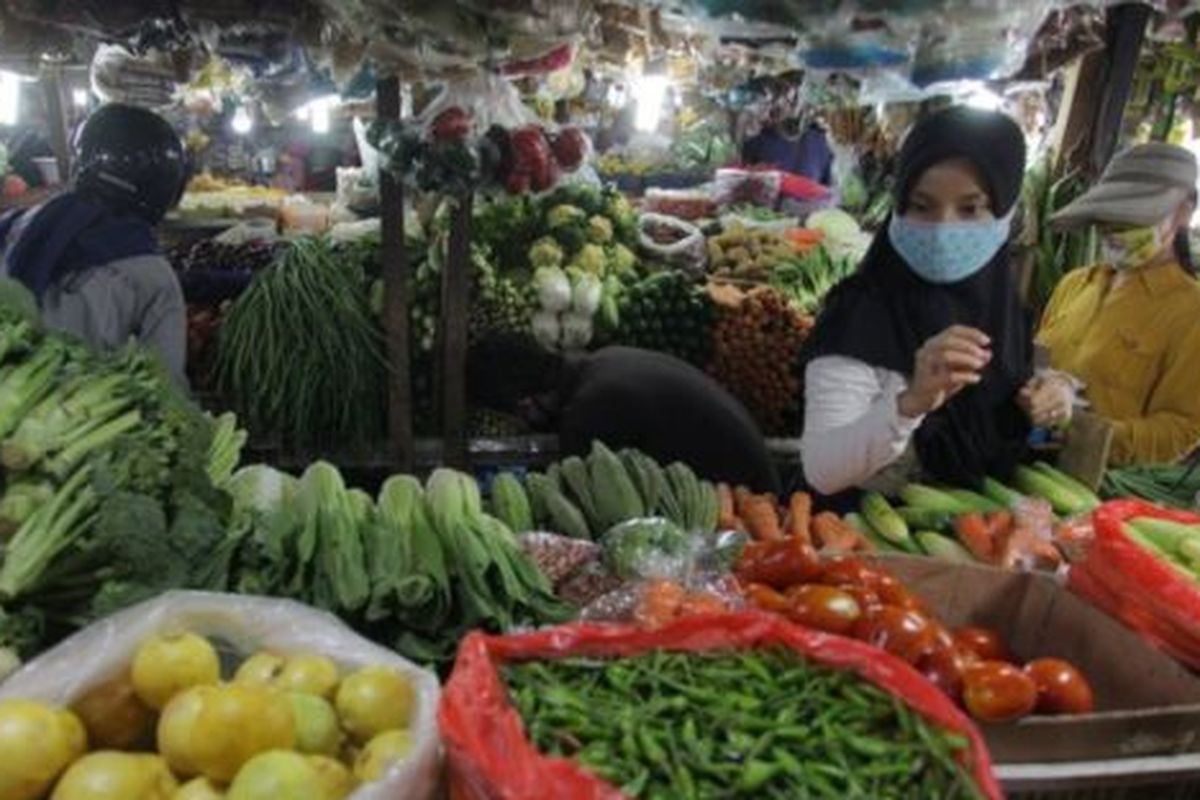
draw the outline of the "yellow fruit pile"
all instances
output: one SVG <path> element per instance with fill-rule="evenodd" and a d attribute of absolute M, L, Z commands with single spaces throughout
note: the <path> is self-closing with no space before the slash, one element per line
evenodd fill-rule
<path fill-rule="evenodd" d="M 409 754 L 415 690 L 406 676 L 390 667 L 370 666 L 342 676 L 333 661 L 321 655 L 258 653 L 242 662 L 229 682 L 222 682 L 220 658 L 211 642 L 190 632 L 156 637 L 141 644 L 128 671 L 91 688 L 67 710 L 24 700 L 0 700 L 0 799 L 13 800 L 342 800 L 359 784 L 377 780 Z"/>

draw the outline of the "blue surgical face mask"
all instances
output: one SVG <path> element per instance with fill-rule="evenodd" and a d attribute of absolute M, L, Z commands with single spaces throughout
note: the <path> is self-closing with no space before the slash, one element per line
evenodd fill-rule
<path fill-rule="evenodd" d="M 1013 211 L 1002 218 L 964 222 L 924 222 L 908 220 L 899 215 L 892 215 L 889 230 L 890 242 L 912 270 L 926 281 L 937 284 L 952 284 L 970 277 L 986 266 L 1009 238 Z"/>

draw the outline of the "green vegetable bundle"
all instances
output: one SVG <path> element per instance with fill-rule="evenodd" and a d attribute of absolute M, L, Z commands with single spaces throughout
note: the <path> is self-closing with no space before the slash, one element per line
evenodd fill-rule
<path fill-rule="evenodd" d="M 704 365 L 711 358 L 713 329 L 718 316 L 715 305 L 707 293 L 678 271 L 664 271 L 629 286 L 621 297 L 619 308 L 619 329 L 616 336 L 619 343 L 670 354 L 696 365 Z"/>
<path fill-rule="evenodd" d="M 461 637 L 474 627 L 501 632 L 519 625 L 563 621 L 571 611 L 554 599 L 544 577 L 519 549 L 509 526 L 484 512 L 479 490 L 472 477 L 446 469 L 436 470 L 424 487 L 412 476 L 398 475 L 387 479 L 375 501 L 357 489 L 348 489 L 336 468 L 318 461 L 297 481 L 263 466 L 249 467 L 234 478 L 240 522 L 233 556 L 230 588 L 242 592 L 294 598 L 332 612 L 377 641 L 389 643 L 406 656 L 422 662 L 442 663 L 451 657 Z"/>
<path fill-rule="evenodd" d="M 186 586 L 204 588 L 221 579 L 209 557 L 222 538 L 227 499 L 213 484 L 225 477 L 238 457 L 243 436 L 230 416 L 215 425 L 179 393 L 153 356 L 135 348 L 103 356 L 62 337 L 41 332 L 29 321 L 0 312 L 0 458 L 4 466 L 4 489 L 0 501 L 0 540 L 7 540 L 0 562 L 0 645 L 14 645 L 27 652 L 116 609 L 171 588 Z"/>
<path fill-rule="evenodd" d="M 631 797 L 680 798 L 973 798 L 984 796 L 961 762 L 968 747 L 967 738 L 941 730 L 899 701 L 851 673 L 815 666 L 786 651 L 717 652 L 706 654 L 661 652 L 612 660 L 571 658 L 548 662 L 532 661 L 505 666 L 501 674 L 530 739 L 542 754 L 572 758 Z"/>
<path fill-rule="evenodd" d="M 1183 464 L 1133 466 L 1111 469 L 1106 473 L 1101 488 L 1102 495 L 1110 499 L 1139 498 L 1170 507 L 1191 510 L 1197 508 L 1197 499 L 1200 495 L 1200 469 L 1195 469 Z"/>
<path fill-rule="evenodd" d="M 272 266 L 258 274 L 248 289 L 230 308 L 220 334 L 217 364 L 218 387 L 232 399 L 238 411 L 257 435 L 280 435 L 286 447 L 303 448 L 376 442 L 385 430 L 387 364 L 382 331 L 370 308 L 370 293 L 363 261 L 325 240 L 304 238 L 287 247 Z"/>
<path fill-rule="evenodd" d="M 538 266 L 575 266 L 586 272 L 602 274 L 610 271 L 623 276 L 632 276 L 636 267 L 637 222 L 635 211 L 616 189 L 602 189 L 568 184 L 535 199 L 526 196 L 500 199 L 477 205 L 474 218 L 473 241 L 488 252 L 501 274 L 526 277 Z"/>
<path fill-rule="evenodd" d="M 708 534 L 716 529 L 719 507 L 715 488 L 710 482 L 700 480 L 687 466 L 677 462 L 664 469 L 643 453 L 630 449 L 615 454 L 600 442 L 595 442 L 589 458 L 570 457 L 552 466 L 545 474 L 531 472 L 525 480 L 533 520 L 543 529 L 582 539 L 597 539 L 615 525 L 643 517 L 662 517 L 691 533 Z"/>
<path fill-rule="evenodd" d="M 824 246 L 817 246 L 804 255 L 778 264 L 770 276 L 769 284 L 781 292 L 804 313 L 813 315 L 818 312 L 827 294 L 839 283 L 854 272 L 856 264 L 851 258 L 834 258 Z"/>

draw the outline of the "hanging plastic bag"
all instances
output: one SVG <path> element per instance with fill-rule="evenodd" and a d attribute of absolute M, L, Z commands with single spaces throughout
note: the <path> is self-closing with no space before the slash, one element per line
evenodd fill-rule
<path fill-rule="evenodd" d="M 173 104 L 177 92 L 188 77 L 185 70 L 182 74 L 168 52 L 151 51 L 143 56 L 136 55 L 120 45 L 102 44 L 97 47 L 89 72 L 92 89 L 102 101 L 133 105 L 154 109 L 163 109 Z"/>
<path fill-rule="evenodd" d="M 91 687 L 126 671 L 140 643 L 163 632 L 186 630 L 212 639 L 223 652 L 245 656 L 266 648 L 280 653 L 303 652 L 326 654 L 346 670 L 380 664 L 402 672 L 412 683 L 416 696 L 410 755 L 378 781 L 360 786 L 347 800 L 422 800 L 433 796 L 438 782 L 438 734 L 435 715 L 440 692 L 436 676 L 388 650 L 361 638 L 334 616 L 289 600 L 197 592 L 175 591 L 130 608 L 86 628 L 24 666 L 0 686 L 0 699 L 25 698 L 60 706 L 71 704 Z"/>
<path fill-rule="evenodd" d="M 572 760 L 542 755 L 530 743 L 519 715 L 510 703 L 498 669 L 507 662 L 575 657 L 606 658 L 630 657 L 654 651 L 697 652 L 733 649 L 785 648 L 817 664 L 851 671 L 897 698 L 930 721 L 969 740 L 969 768 L 983 796 L 996 799 L 1002 796 L 981 734 L 942 692 L 907 664 L 864 643 L 801 628 L 772 615 L 754 613 L 689 616 L 654 631 L 615 625 L 574 624 L 520 635 L 499 636 L 471 633 L 461 644 L 453 673 L 443 691 L 438 717 L 446 749 L 451 796 L 460 800 L 497 800 L 512 798 L 554 797 L 560 800 L 617 800 L 625 795 Z"/>
<path fill-rule="evenodd" d="M 1069 573 L 1069 586 L 1073 591 L 1116 618 L 1191 668 L 1200 670 L 1200 585 L 1128 537 L 1124 529 L 1126 520 L 1147 517 L 1200 526 L 1200 515 L 1161 508 L 1141 501 L 1117 501 L 1105 504 L 1094 513 L 1095 536 L 1082 561 L 1073 565 Z"/>
<path fill-rule="evenodd" d="M 695 225 L 675 217 L 646 212 L 639 217 L 638 228 L 638 238 L 641 249 L 649 256 L 678 267 L 694 275 L 703 275 L 707 262 L 707 246 L 703 232 Z"/>

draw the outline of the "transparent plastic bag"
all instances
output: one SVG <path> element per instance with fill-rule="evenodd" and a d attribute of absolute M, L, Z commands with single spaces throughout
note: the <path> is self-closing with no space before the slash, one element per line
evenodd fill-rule
<path fill-rule="evenodd" d="M 601 552 L 600 546 L 593 542 L 546 532 L 529 532 L 518 535 L 518 543 L 523 552 L 534 562 L 547 578 L 553 587 L 557 587 L 566 582 L 584 566 L 599 559 Z"/>
<path fill-rule="evenodd" d="M 722 206 L 745 204 L 774 207 L 779 197 L 782 183 L 782 173 L 772 170 L 750 170 L 731 168 L 718 169 L 715 176 L 714 195 L 718 204 Z"/>
<path fill-rule="evenodd" d="M 221 650 L 244 657 L 265 648 L 281 652 L 313 652 L 331 656 L 344 670 L 379 664 L 406 674 L 416 691 L 416 707 L 410 728 L 414 742 L 409 757 L 379 781 L 361 786 L 348 800 L 422 800 L 433 797 L 439 777 L 439 741 L 436 715 L 440 687 L 436 676 L 394 653 L 357 635 L 334 616 L 289 600 L 201 592 L 175 591 L 127 609 L 82 630 L 21 668 L 0 686 L 0 699 L 25 698 L 66 706 L 93 686 L 126 670 L 138 646 L 149 637 L 166 632 L 184 630 L 211 638 Z"/>
<path fill-rule="evenodd" d="M 703 274 L 707 261 L 707 247 L 704 235 L 700 228 L 693 224 L 675 217 L 653 213 L 646 213 L 639 216 L 638 229 L 639 244 L 644 253 L 685 270 L 695 275 Z M 665 235 L 675 238 L 674 240 L 661 242 L 656 240 L 655 235 Z"/>
<path fill-rule="evenodd" d="M 542 121 L 522 100 L 514 85 L 507 78 L 491 73 L 481 72 L 463 80 L 449 83 L 445 88 L 422 112 L 417 121 L 421 128 L 428 129 L 442 113 L 453 108 L 461 109 L 470 115 L 474 135 L 481 135 L 495 124 L 510 130 L 527 125 L 541 125 Z"/>

